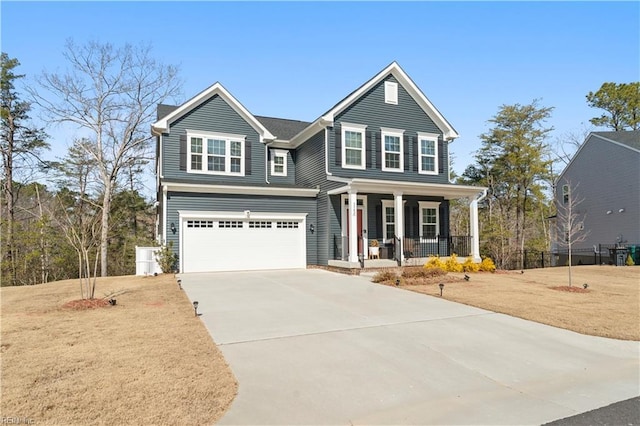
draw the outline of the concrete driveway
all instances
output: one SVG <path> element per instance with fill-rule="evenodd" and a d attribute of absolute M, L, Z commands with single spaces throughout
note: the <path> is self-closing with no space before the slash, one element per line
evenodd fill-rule
<path fill-rule="evenodd" d="M 368 278 L 349 276 L 318 270 L 183 274 L 182 285 L 191 300 L 198 300 L 201 317 L 239 381 L 239 394 L 220 424 L 264 425 L 269 424 L 421 424 L 542 424 L 640 395 L 640 343 L 587 336 L 403 290 L 370 283 Z"/>

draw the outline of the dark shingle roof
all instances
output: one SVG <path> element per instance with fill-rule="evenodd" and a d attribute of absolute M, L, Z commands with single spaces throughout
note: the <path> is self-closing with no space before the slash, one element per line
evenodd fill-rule
<path fill-rule="evenodd" d="M 178 108 L 178 106 L 162 104 L 158 104 L 157 109 L 157 119 L 159 120 L 166 116 Z"/>
<path fill-rule="evenodd" d="M 593 132 L 594 134 L 602 137 L 608 139 L 615 141 L 636 149 L 640 149 L 640 131 L 605 131 L 603 132 Z"/>
<path fill-rule="evenodd" d="M 289 140 L 310 125 L 312 123 L 303 121 L 259 116 L 255 116 L 256 119 L 280 140 Z"/>

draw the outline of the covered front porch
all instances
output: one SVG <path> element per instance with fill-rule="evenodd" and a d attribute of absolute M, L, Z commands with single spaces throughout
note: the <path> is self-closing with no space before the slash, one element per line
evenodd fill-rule
<path fill-rule="evenodd" d="M 437 184 L 359 179 L 341 179 L 343 185 L 328 192 L 330 216 L 330 265 L 346 267 L 368 267 L 417 264 L 430 256 L 438 255 L 444 257 L 455 254 L 461 257 L 471 256 L 475 261 L 480 262 L 477 202 L 485 196 L 486 188 L 446 184 Z M 451 235 L 449 223 L 449 199 L 468 199 L 470 209 L 469 235 Z"/>

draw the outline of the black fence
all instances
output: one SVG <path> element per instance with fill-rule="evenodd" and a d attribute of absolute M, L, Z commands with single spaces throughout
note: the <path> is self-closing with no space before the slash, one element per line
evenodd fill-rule
<path fill-rule="evenodd" d="M 571 258 L 571 266 L 584 265 L 613 265 L 622 266 L 626 265 L 627 259 L 630 255 L 635 265 L 640 265 L 640 244 L 627 244 L 623 245 L 607 244 L 600 244 L 593 248 L 582 248 L 572 249 Z M 525 250 L 515 253 L 513 260 L 503 265 L 503 268 L 511 270 L 542 268 L 558 266 L 569 266 L 569 257 L 567 249 L 552 251 Z"/>

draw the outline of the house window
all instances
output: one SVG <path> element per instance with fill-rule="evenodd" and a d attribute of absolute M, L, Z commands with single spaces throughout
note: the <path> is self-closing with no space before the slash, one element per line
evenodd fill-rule
<path fill-rule="evenodd" d="M 439 203 L 431 202 L 419 202 L 420 218 L 420 236 L 421 240 L 434 240 L 438 237 L 439 223 Z"/>
<path fill-rule="evenodd" d="M 419 158 L 418 161 L 420 174 L 438 174 L 438 134 L 420 133 L 419 131 L 418 136 L 419 145 L 418 154 Z"/>
<path fill-rule="evenodd" d="M 272 150 L 271 173 L 274 176 L 287 176 L 287 151 L 283 150 Z"/>
<path fill-rule="evenodd" d="M 569 203 L 570 191 L 569 185 L 563 185 L 562 188 L 562 196 L 563 204 L 565 204 L 565 205 Z"/>
<path fill-rule="evenodd" d="M 344 168 L 365 169 L 365 155 L 366 149 L 365 132 L 366 126 L 362 125 L 351 124 L 343 123 L 342 126 L 342 167 Z"/>
<path fill-rule="evenodd" d="M 244 142 L 245 136 L 240 135 L 220 134 L 201 132 L 203 134 L 194 134 L 188 131 L 189 148 L 190 156 L 189 167 L 188 171 L 195 173 L 220 174 L 229 175 L 244 175 Z"/>
<path fill-rule="evenodd" d="M 382 200 L 383 238 L 385 242 L 390 242 L 394 238 L 395 232 L 395 209 L 393 200 Z"/>
<path fill-rule="evenodd" d="M 395 82 L 386 81 L 384 85 L 385 93 L 385 103 L 397 105 L 398 103 L 398 84 Z"/>
<path fill-rule="evenodd" d="M 382 128 L 381 132 L 383 144 L 383 158 L 382 171 L 389 171 L 402 172 L 404 164 L 403 159 L 403 144 L 402 142 L 404 130 Z"/>

